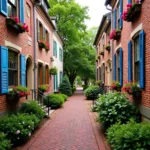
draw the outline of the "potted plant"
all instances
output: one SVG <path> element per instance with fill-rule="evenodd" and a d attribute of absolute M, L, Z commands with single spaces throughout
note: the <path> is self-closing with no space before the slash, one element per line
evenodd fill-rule
<path fill-rule="evenodd" d="M 100 55 L 99 54 L 98 59 L 100 59 Z"/>
<path fill-rule="evenodd" d="M 109 38 L 112 40 L 117 40 L 121 35 L 121 30 L 117 30 L 115 29 L 110 33 Z"/>
<path fill-rule="evenodd" d="M 110 51 L 110 44 L 107 44 L 105 47 L 106 50 L 109 51 Z"/>
<path fill-rule="evenodd" d="M 104 55 L 104 51 L 102 49 L 100 52 L 100 55 Z"/>
<path fill-rule="evenodd" d="M 50 67 L 50 74 L 52 75 L 56 75 L 58 70 L 56 67 L 52 67 L 51 69 Z"/>
<path fill-rule="evenodd" d="M 30 92 L 28 88 L 27 87 L 19 86 L 13 86 L 13 88 L 12 86 L 6 96 L 6 100 L 9 102 L 18 102 L 21 97 L 24 97 L 30 94 Z"/>
<path fill-rule="evenodd" d="M 39 44 L 39 48 L 42 49 L 43 48 L 48 51 L 50 48 L 50 46 L 48 42 L 44 41 L 40 41 L 38 42 Z"/>
<path fill-rule="evenodd" d="M 28 24 L 27 26 L 26 24 L 21 22 L 18 17 L 15 17 L 11 16 L 6 18 L 6 23 L 8 27 L 15 29 L 18 33 L 29 32 Z"/>
<path fill-rule="evenodd" d="M 97 80 L 96 83 L 99 87 L 103 86 L 103 82 L 101 80 Z"/>
<path fill-rule="evenodd" d="M 141 10 L 141 0 L 137 0 L 136 2 L 132 4 L 133 3 L 127 4 L 127 8 L 123 13 L 121 17 L 124 21 L 130 22 L 134 20 L 136 17 L 136 16 L 140 14 Z"/>
<path fill-rule="evenodd" d="M 139 87 L 136 81 L 132 82 L 126 82 L 123 88 L 123 90 L 129 94 L 130 94 L 136 97 L 141 97 L 142 95 L 142 91 Z"/>
<path fill-rule="evenodd" d="M 50 87 L 46 84 L 42 84 L 44 85 L 40 85 L 38 89 L 39 89 L 39 91 L 43 92 L 41 93 L 48 92 L 49 88 Z"/>
<path fill-rule="evenodd" d="M 118 91 L 121 91 L 121 86 L 120 82 L 116 81 L 113 81 L 111 85 L 110 84 L 110 89 Z"/>

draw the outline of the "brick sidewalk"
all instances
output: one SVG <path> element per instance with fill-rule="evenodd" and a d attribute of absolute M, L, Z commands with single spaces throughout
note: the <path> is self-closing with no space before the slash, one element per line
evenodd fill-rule
<path fill-rule="evenodd" d="M 34 135 L 26 145 L 19 149 L 22 150 L 108 150 L 108 149 L 104 142 L 105 140 L 103 136 L 101 134 L 98 129 L 97 123 L 95 122 L 94 113 L 90 112 L 89 105 L 91 102 L 85 100 L 84 96 L 80 93 L 81 94 L 75 94 L 74 96 L 70 97 L 68 101 L 64 104 L 64 107 L 56 111 L 52 116 L 51 120 L 49 120 L 46 124 L 42 126 L 38 132 Z"/>

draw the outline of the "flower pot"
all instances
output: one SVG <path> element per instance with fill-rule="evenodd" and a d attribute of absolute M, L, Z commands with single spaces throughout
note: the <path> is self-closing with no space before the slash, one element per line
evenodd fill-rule
<path fill-rule="evenodd" d="M 104 48 L 108 51 L 110 51 L 110 45 L 108 46 L 107 46 Z"/>
<path fill-rule="evenodd" d="M 142 91 L 133 91 L 133 96 L 137 97 L 141 97 L 142 95 Z"/>
<path fill-rule="evenodd" d="M 127 22 L 132 22 L 135 18 L 136 20 L 137 15 L 139 15 L 141 10 L 141 4 L 135 4 L 133 7 L 133 9 L 132 7 L 128 15 L 127 16 Z"/>
<path fill-rule="evenodd" d="M 8 93 L 6 96 L 6 101 L 10 104 L 14 104 L 18 103 L 18 102 L 20 98 L 19 94 L 13 94 L 13 95 Z"/>
<path fill-rule="evenodd" d="M 100 55 L 104 55 L 104 52 L 100 52 Z"/>
<path fill-rule="evenodd" d="M 120 29 L 119 31 L 116 31 L 116 37 L 115 35 L 114 40 L 117 40 L 119 37 L 120 39 L 121 33 Z"/>

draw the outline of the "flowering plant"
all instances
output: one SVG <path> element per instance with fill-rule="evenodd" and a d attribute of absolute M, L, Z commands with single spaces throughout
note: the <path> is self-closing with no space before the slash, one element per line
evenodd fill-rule
<path fill-rule="evenodd" d="M 23 97 L 31 94 L 30 93 L 30 92 L 28 88 L 27 87 L 19 86 L 14 86 L 10 89 L 9 94 L 14 95 L 18 94 L 20 96 L 18 97 Z"/>
<path fill-rule="evenodd" d="M 109 37 L 112 41 L 113 38 L 114 40 L 118 37 L 118 33 L 120 33 L 120 30 L 118 30 L 114 29 L 110 34 Z"/>
<path fill-rule="evenodd" d="M 112 89 L 116 90 L 117 88 L 121 88 L 120 82 L 116 81 L 113 81 L 110 87 Z"/>
<path fill-rule="evenodd" d="M 123 91 L 130 93 L 134 93 L 136 91 L 141 91 L 141 90 L 138 85 L 136 81 L 132 82 L 133 81 L 129 82 L 126 82 L 123 88 Z"/>
<path fill-rule="evenodd" d="M 100 55 L 104 55 L 104 51 L 102 49 L 100 52 Z"/>
<path fill-rule="evenodd" d="M 40 85 L 38 89 L 43 92 L 48 92 L 49 91 L 49 87 L 48 84 L 42 84 L 44 85 Z"/>
<path fill-rule="evenodd" d="M 22 31 L 29 32 L 29 29 L 27 24 L 21 22 L 18 17 L 15 16 L 15 17 L 11 15 L 10 14 L 10 18 L 13 22 L 13 23 L 18 25 Z"/>
<path fill-rule="evenodd" d="M 129 21 L 129 20 L 131 13 L 137 5 L 141 5 L 142 0 L 137 0 L 136 2 L 132 4 L 133 3 L 127 4 L 127 8 L 123 13 L 121 17 L 124 21 Z"/>
<path fill-rule="evenodd" d="M 45 48 L 47 50 L 51 49 L 50 48 L 50 46 L 48 42 L 44 41 L 40 41 L 39 44 L 39 45 L 41 48 Z"/>

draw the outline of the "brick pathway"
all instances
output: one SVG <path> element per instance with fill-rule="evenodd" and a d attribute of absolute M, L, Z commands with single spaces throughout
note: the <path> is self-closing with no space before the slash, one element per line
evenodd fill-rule
<path fill-rule="evenodd" d="M 95 120 L 92 116 L 93 113 L 89 111 L 89 106 L 90 102 L 84 100 L 84 96 L 80 93 L 73 95 L 75 96 L 70 97 L 68 101 L 64 104 L 64 107 L 56 111 L 52 116 L 51 120 L 50 120 L 43 126 L 41 128 L 35 135 L 36 136 L 32 137 L 28 143 L 19 150 L 106 150 L 108 149 L 104 142 L 105 141 L 104 137 L 101 136 L 96 124 Z"/>

